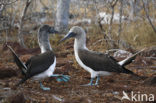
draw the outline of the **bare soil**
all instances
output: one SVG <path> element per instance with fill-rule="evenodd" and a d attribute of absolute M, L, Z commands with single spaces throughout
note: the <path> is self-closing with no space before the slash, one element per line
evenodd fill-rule
<path fill-rule="evenodd" d="M 141 79 L 131 75 L 123 74 L 114 74 L 110 76 L 100 78 L 99 86 L 81 86 L 81 85 L 89 83 L 90 79 L 90 74 L 87 72 L 77 64 L 74 58 L 73 51 L 73 41 L 62 44 L 53 50 L 60 52 L 56 52 L 57 60 L 57 64 L 55 73 L 58 73 L 68 75 L 71 77 L 69 82 L 57 82 L 55 78 L 46 78 L 43 82 L 44 85 L 51 88 L 50 92 L 41 90 L 37 81 L 32 81 L 31 79 L 27 81 L 19 87 L 13 86 L 20 80 L 21 76 L 20 71 L 16 65 L 13 61 L 11 54 L 2 44 L 0 47 L 0 85 L 0 102 L 3 103 L 122 103 L 134 103 L 128 100 L 121 100 L 124 90 L 129 96 L 132 91 L 137 94 L 155 94 L 155 101 L 152 103 L 156 103 L 156 60 L 155 62 L 156 54 L 156 48 L 147 48 L 141 55 L 137 56 L 136 60 L 132 63 L 125 67 L 139 75 L 146 78 Z M 34 49 L 34 51 L 31 49 L 24 50 L 20 45 L 17 49 L 17 44 L 12 46 L 15 51 L 19 54 L 21 59 L 25 61 L 33 55 L 40 53 L 40 49 Z M 148 103 L 144 101 L 145 102 L 135 102 L 138 103 Z M 145 58 L 150 56 L 155 58 Z"/>

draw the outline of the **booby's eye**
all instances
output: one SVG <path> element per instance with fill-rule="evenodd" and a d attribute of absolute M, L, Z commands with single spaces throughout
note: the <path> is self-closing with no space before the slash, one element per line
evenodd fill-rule
<path fill-rule="evenodd" d="M 70 34 L 70 37 L 74 37 L 78 34 L 74 32 L 70 32 L 69 36 Z"/>

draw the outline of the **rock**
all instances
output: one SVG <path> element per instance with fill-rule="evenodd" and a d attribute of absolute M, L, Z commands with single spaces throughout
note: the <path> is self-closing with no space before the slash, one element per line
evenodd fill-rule
<path fill-rule="evenodd" d="M 131 56 L 133 54 L 129 52 L 124 50 L 119 50 L 115 52 L 113 56 L 114 57 L 120 60 L 121 58 L 121 60 Z"/>
<path fill-rule="evenodd" d="M 9 78 L 14 76 L 18 76 L 17 75 L 16 71 L 11 68 L 0 68 L 0 79 Z"/>

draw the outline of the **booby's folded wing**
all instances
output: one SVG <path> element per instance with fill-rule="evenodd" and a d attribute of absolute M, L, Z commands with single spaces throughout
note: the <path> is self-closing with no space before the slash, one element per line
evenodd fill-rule
<path fill-rule="evenodd" d="M 19 58 L 15 52 L 11 47 L 7 45 L 7 46 L 10 50 L 13 56 L 14 60 L 16 64 L 21 70 L 23 74 L 26 74 L 27 68 L 27 67 Z"/>
<path fill-rule="evenodd" d="M 29 59 L 26 63 L 26 65 L 28 68 L 26 75 L 27 78 L 29 78 L 35 75 L 42 73 L 48 69 L 49 69 L 50 66 L 54 64 L 55 56 L 53 52 L 51 51 L 47 51 L 47 52 L 34 56 Z"/>
<path fill-rule="evenodd" d="M 129 71 L 131 70 L 126 69 L 118 64 L 118 62 L 112 57 L 107 54 L 99 53 L 83 49 L 79 49 L 78 52 L 79 57 L 82 62 L 87 66 L 89 67 L 95 71 L 102 71 L 113 72 L 124 73 L 133 74 L 133 72 Z"/>

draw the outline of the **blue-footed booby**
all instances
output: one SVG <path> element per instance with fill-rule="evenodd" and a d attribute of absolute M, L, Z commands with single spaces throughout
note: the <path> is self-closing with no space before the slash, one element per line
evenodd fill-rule
<path fill-rule="evenodd" d="M 91 75 L 91 79 L 89 84 L 83 85 L 85 86 L 94 85 L 98 85 L 99 77 L 100 76 L 105 76 L 110 75 L 114 72 L 119 73 L 123 73 L 135 75 L 137 75 L 133 73 L 133 72 L 125 68 L 124 66 L 132 62 L 136 56 L 139 52 L 124 60 L 119 62 L 111 56 L 107 54 L 97 52 L 89 50 L 86 46 L 86 34 L 83 28 L 82 28 L 78 26 L 75 26 L 70 29 L 70 30 L 65 36 L 63 39 L 61 39 L 59 43 L 66 40 L 67 39 L 73 37 L 75 38 L 74 45 L 74 53 L 76 60 L 80 66 L 90 73 Z M 93 79 L 95 78 L 97 77 L 95 84 L 93 84 Z"/>
<path fill-rule="evenodd" d="M 49 34 L 52 33 L 57 33 L 57 32 L 54 28 L 49 26 L 50 25 L 44 25 L 39 29 L 38 34 L 38 42 L 41 50 L 41 54 L 33 56 L 29 59 L 27 61 L 25 65 L 19 58 L 15 52 L 11 47 L 7 45 L 7 46 L 10 50 L 11 51 L 14 58 L 14 60 L 19 68 L 21 69 L 22 73 L 24 76 L 21 81 L 17 84 L 17 86 L 25 82 L 27 79 L 32 78 L 34 80 L 39 80 L 40 82 L 40 87 L 44 90 L 50 90 L 50 88 L 46 87 L 45 88 L 41 82 L 41 80 L 47 77 L 57 77 L 57 80 L 60 81 L 65 81 L 65 82 L 69 80 L 69 76 L 65 75 L 53 74 L 54 70 L 55 72 L 56 61 L 56 57 L 53 51 L 52 50 L 49 40 Z"/>

